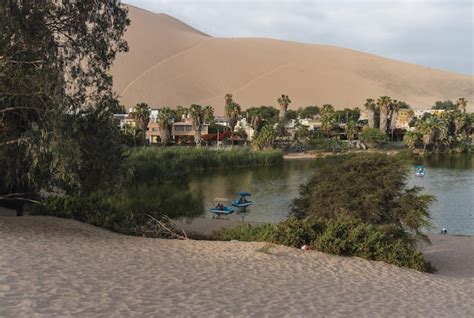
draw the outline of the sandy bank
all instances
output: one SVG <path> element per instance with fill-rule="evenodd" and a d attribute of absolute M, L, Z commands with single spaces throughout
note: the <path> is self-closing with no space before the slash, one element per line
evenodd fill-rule
<path fill-rule="evenodd" d="M 292 248 L 276 247 L 265 253 L 258 251 L 265 243 L 245 243 L 163 240 L 122 236 L 74 221 L 47 217 L 0 217 L 0 317 L 14 317 L 43 315 L 76 316 L 251 316 L 403 316 L 470 317 L 474 311 L 474 277 L 467 275 L 462 279 L 441 273 L 437 275 L 425 274 L 380 263 L 354 258 L 344 258 L 312 251 L 306 253 Z M 460 243 L 459 238 L 446 236 L 440 239 L 439 249 L 430 250 L 439 259 L 451 242 Z M 451 246 L 451 257 L 471 243 L 473 238 L 468 238 L 459 246 Z"/>

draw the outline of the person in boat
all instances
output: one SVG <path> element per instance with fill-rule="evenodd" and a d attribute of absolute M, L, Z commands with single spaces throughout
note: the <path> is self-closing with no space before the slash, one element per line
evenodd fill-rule
<path fill-rule="evenodd" d="M 242 196 L 239 201 L 240 205 L 241 204 L 247 203 L 247 199 L 246 201 L 245 197 Z"/>

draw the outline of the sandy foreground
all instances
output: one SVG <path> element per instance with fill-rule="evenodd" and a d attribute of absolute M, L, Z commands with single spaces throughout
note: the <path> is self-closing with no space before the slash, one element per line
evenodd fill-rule
<path fill-rule="evenodd" d="M 129 316 L 197 316 L 201 317 L 246 316 L 290 317 L 347 316 L 474 317 L 474 286 L 473 237 L 433 236 L 434 244 L 426 250 L 427 255 L 440 270 L 438 274 L 432 275 L 356 258 L 344 258 L 311 251 L 307 252 L 285 247 L 274 247 L 267 252 L 260 250 L 266 243 L 161 240 L 123 236 L 74 221 L 49 217 L 16 217 L 2 216 L 0 220 L 0 317 L 71 316 L 101 316 L 106 317 Z"/>

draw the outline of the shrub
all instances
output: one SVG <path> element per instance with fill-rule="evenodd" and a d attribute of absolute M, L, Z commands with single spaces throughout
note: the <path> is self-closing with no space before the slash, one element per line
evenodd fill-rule
<path fill-rule="evenodd" d="M 365 144 L 370 147 L 380 147 L 382 146 L 387 142 L 388 138 L 386 134 L 380 130 L 376 128 L 365 127 L 362 131 L 360 135 L 360 140 Z"/>
<path fill-rule="evenodd" d="M 421 231 L 423 227 L 430 226 L 429 217 L 429 206 L 434 199 L 431 195 L 420 195 L 421 189 L 417 187 L 407 188 L 408 168 L 401 159 L 381 154 L 359 154 L 345 156 L 328 166 L 318 169 L 308 182 L 300 187 L 300 195 L 292 204 L 292 215 L 301 218 L 311 216 L 331 220 L 344 216 L 370 224 L 393 226 L 400 230 L 407 242 L 420 238 L 426 238 Z"/>
<path fill-rule="evenodd" d="M 406 267 L 426 272 L 431 272 L 435 270 L 430 263 L 426 261 L 421 253 L 416 250 L 414 246 L 400 238 L 400 232 L 395 228 L 384 226 L 377 226 L 346 218 L 342 218 L 335 220 L 325 220 L 313 218 L 300 219 L 291 218 L 278 224 L 269 224 L 258 226 L 244 225 L 229 229 L 223 229 L 214 233 L 214 238 L 220 240 L 263 241 L 275 244 L 279 244 L 298 248 L 305 244 L 312 246 L 315 250 L 342 256 L 356 256 L 370 260 L 383 261 L 397 266 Z"/>

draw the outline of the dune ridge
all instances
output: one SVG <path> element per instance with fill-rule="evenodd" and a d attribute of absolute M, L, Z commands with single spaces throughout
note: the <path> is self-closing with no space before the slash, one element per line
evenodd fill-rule
<path fill-rule="evenodd" d="M 387 95 L 407 102 L 417 109 L 427 109 L 436 101 L 464 97 L 471 101 L 474 99 L 474 78 L 468 75 L 458 74 L 402 62 L 349 49 L 326 45 L 310 44 L 261 38 L 214 38 L 166 14 L 156 14 L 129 5 L 131 24 L 125 35 L 130 47 L 130 52 L 119 54 L 113 66 L 114 88 L 125 106 L 131 107 L 140 102 L 146 102 L 155 107 L 188 105 L 195 103 L 213 106 L 217 114 L 223 115 L 224 95 L 231 92 L 244 109 L 252 106 L 269 105 L 277 106 L 276 98 L 283 93 L 288 94 L 293 102 L 289 108 L 312 105 L 332 104 L 337 108 L 363 106 L 366 98 Z M 468 109 L 474 109 L 472 102 Z"/>

